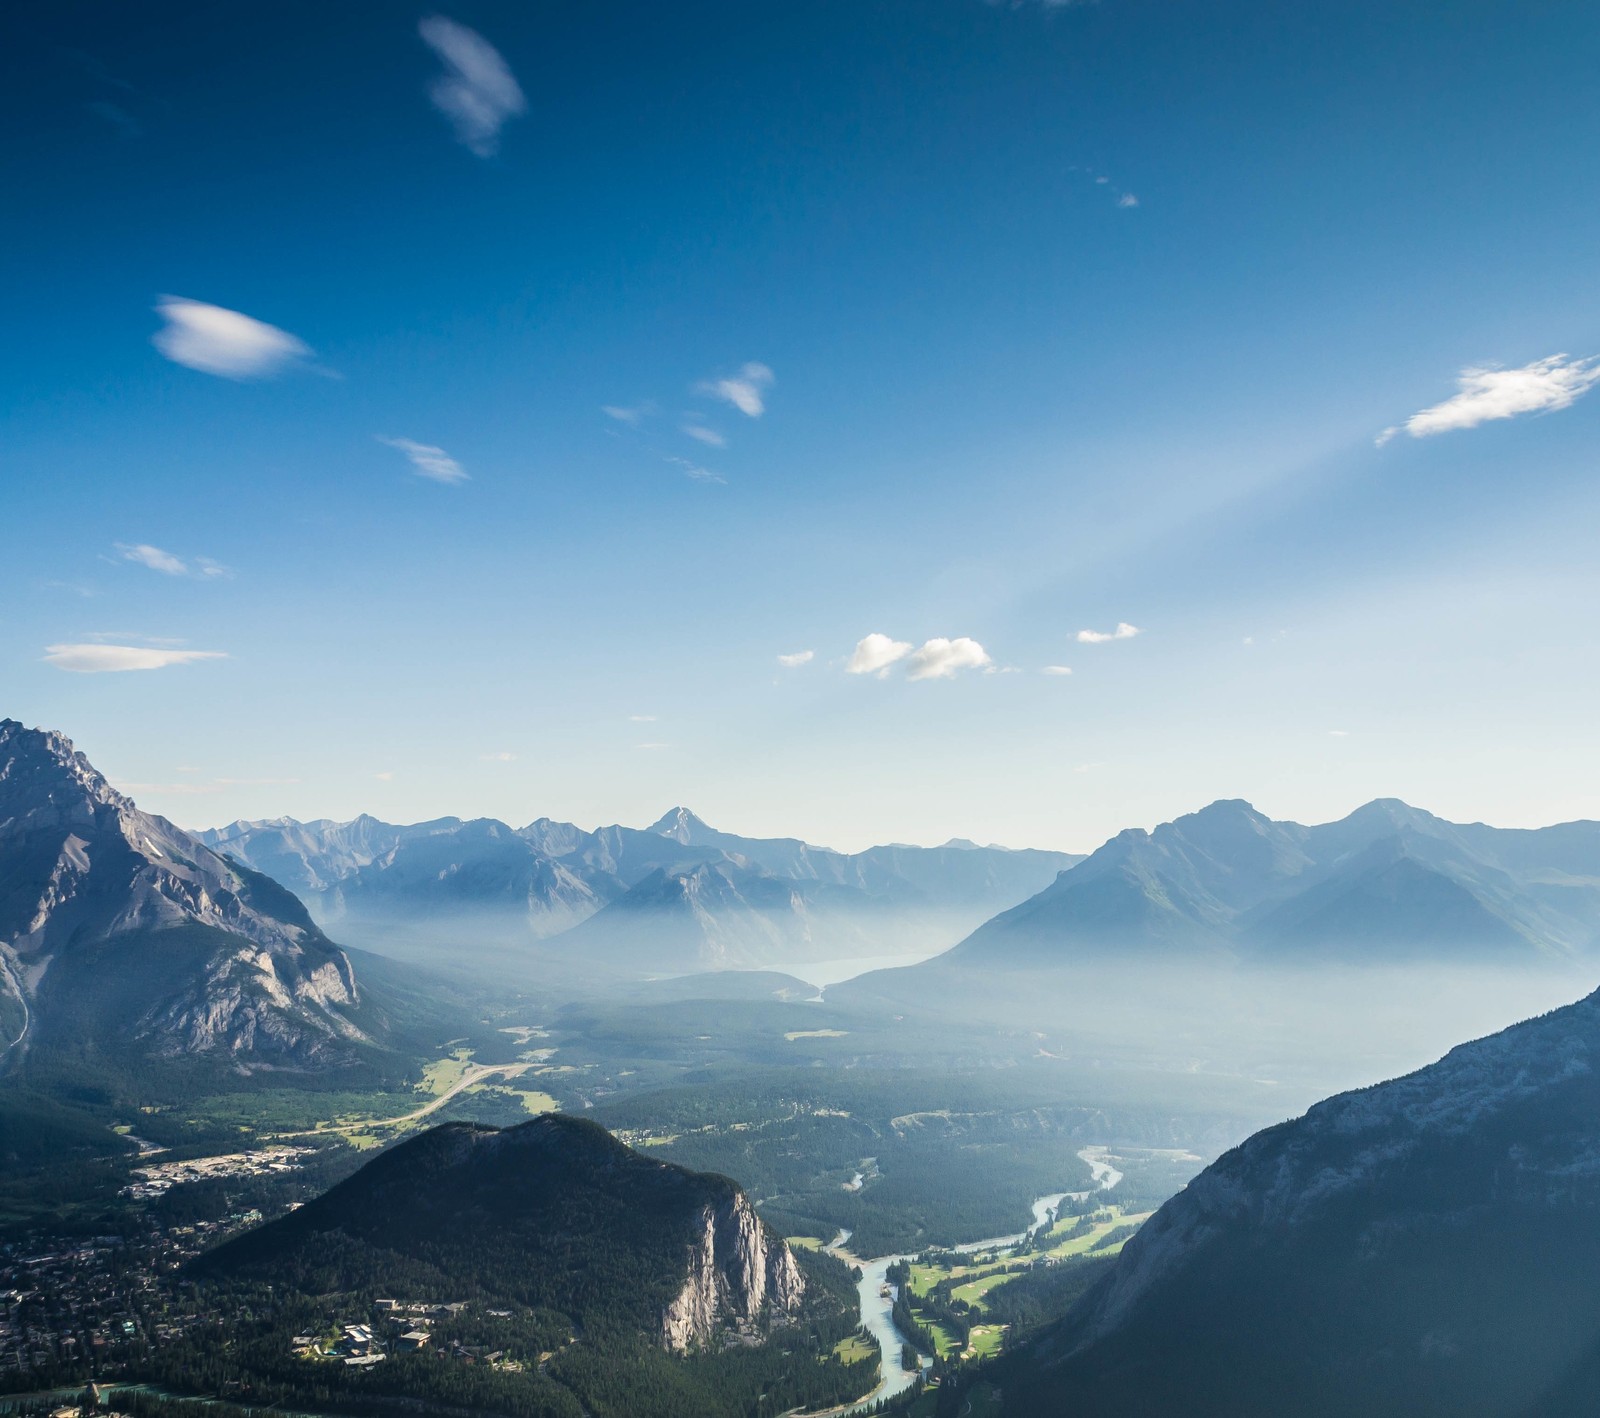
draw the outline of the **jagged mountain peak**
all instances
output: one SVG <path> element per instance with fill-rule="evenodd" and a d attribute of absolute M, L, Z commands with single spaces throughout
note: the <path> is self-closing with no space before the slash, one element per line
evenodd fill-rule
<path fill-rule="evenodd" d="M 706 837 L 719 835 L 711 827 L 690 810 L 682 806 L 676 806 L 646 829 L 653 834 L 672 838 L 683 845 L 696 845 Z"/>
<path fill-rule="evenodd" d="M 75 1037 L 95 1033 L 98 1043 L 169 1054 L 223 1052 L 243 1062 L 268 1058 L 306 1060 L 341 1052 L 364 1037 L 348 1013 L 359 1001 L 351 961 L 316 928 L 297 899 L 274 883 L 251 873 L 163 818 L 144 812 L 106 780 L 63 734 L 0 721 L 0 854 L 7 868 L 0 878 L 0 992 L 11 997 L 21 1034 L 0 1041 L 9 1056 L 18 1042 L 68 1048 Z"/>

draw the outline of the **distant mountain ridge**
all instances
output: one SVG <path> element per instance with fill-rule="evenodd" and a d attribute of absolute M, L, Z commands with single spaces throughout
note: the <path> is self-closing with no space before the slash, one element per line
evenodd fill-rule
<path fill-rule="evenodd" d="M 1223 800 L 1150 831 L 1125 830 L 1029 900 L 989 921 L 940 959 L 946 964 L 1031 965 L 1148 955 L 1288 961 L 1337 958 L 1358 963 L 1422 958 L 1446 948 L 1458 959 L 1578 960 L 1600 947 L 1600 822 L 1575 822 L 1542 829 L 1498 829 L 1479 824 L 1453 824 L 1393 799 L 1373 801 L 1337 822 L 1314 826 L 1271 820 L 1241 800 Z"/>
<path fill-rule="evenodd" d="M 434 941 L 465 930 L 508 944 L 544 942 L 547 952 L 626 972 L 666 973 L 938 949 L 1041 887 L 1079 859 L 1071 854 L 954 844 L 933 848 L 884 846 L 849 855 L 788 838 L 762 839 L 721 832 L 680 806 L 644 830 L 611 825 L 590 831 L 543 817 L 518 830 L 494 819 L 443 819 L 401 827 L 364 816 L 347 823 L 283 819 L 235 823 L 199 834 L 209 845 L 304 895 L 321 921 L 355 943 L 381 947 L 399 934 Z"/>
<path fill-rule="evenodd" d="M 244 1065 L 327 1062 L 370 1042 L 362 1026 L 362 995 L 349 957 L 313 923 L 298 900 L 277 883 L 221 856 L 165 819 L 142 812 L 108 782 L 64 736 L 4 719 L 0 724 L 0 1061 L 18 1060 L 37 1044 L 131 1048 L 167 1055 L 217 1055 Z"/>
<path fill-rule="evenodd" d="M 1575 1418 L 1592 1413 L 1600 1374 L 1600 1223 L 1600 998 L 1600 994 L 1459 1048 L 1417 1073 L 1319 1103 L 1302 1117 L 1259 1133 L 1217 1161 L 1161 1209 L 1128 1244 L 1110 1274 L 1001 1378 L 1007 1416 L 1274 1418 L 1285 1413 L 1312 1418 L 1446 1418 Z"/>

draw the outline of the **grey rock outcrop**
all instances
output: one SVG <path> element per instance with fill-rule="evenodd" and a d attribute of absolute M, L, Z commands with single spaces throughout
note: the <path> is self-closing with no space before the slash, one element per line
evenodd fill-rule
<path fill-rule="evenodd" d="M 754 1336 L 764 1324 L 779 1322 L 798 1308 L 804 1293 L 804 1278 L 789 1248 L 769 1235 L 746 1196 L 741 1191 L 725 1204 L 701 1208 L 695 1239 L 689 1253 L 687 1276 L 682 1290 L 662 1315 L 662 1340 L 667 1348 L 680 1353 L 707 1346 L 727 1330 Z"/>

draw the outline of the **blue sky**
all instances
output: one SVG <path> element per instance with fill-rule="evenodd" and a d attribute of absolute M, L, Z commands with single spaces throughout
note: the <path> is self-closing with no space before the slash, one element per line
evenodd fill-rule
<path fill-rule="evenodd" d="M 274 7 L 58 5 L 9 21 L 0 98 L 1 323 L 0 712 L 65 730 L 144 805 L 192 826 L 241 816 L 460 815 L 645 822 L 680 800 L 721 826 L 849 845 L 951 837 L 1079 848 L 1227 795 L 1308 820 L 1393 794 L 1451 816 L 1522 825 L 1600 813 L 1595 735 L 1600 306 L 1600 10 L 1578 3 L 1095 3 L 793 3 Z"/>

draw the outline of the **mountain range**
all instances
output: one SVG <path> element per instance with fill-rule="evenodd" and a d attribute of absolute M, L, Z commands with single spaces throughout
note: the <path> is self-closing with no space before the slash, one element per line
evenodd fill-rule
<path fill-rule="evenodd" d="M 1521 964 L 1576 962 L 1592 958 L 1600 944 L 1600 823 L 1583 821 L 1530 830 L 1451 823 L 1400 801 L 1377 799 L 1338 821 L 1312 826 L 1272 820 L 1241 800 L 1220 801 L 1152 830 L 1124 830 L 1031 898 L 988 921 L 938 960 L 897 974 L 948 968 L 1024 968 L 1161 958 L 1194 961 L 1391 963 L 1442 958 Z"/>
<path fill-rule="evenodd" d="M 371 1042 L 375 1018 L 347 953 L 327 939 L 295 897 L 274 881 L 218 854 L 165 819 L 143 812 L 118 791 L 62 735 L 0 720 L 0 1061 L 11 1062 L 38 1048 L 221 1057 L 239 1066 L 318 1064 L 350 1058 Z"/>
<path fill-rule="evenodd" d="M 198 834 L 213 849 L 272 877 L 305 899 L 318 921 L 351 943 L 381 949 L 435 950 L 473 940 L 514 947 L 544 942 L 543 958 L 632 973 L 660 974 L 932 951 L 951 944 L 984 920 L 1028 897 L 1080 859 L 1072 854 L 955 844 L 932 848 L 890 845 L 848 855 L 789 838 L 749 838 L 713 829 L 689 811 L 678 807 L 644 830 L 612 825 L 591 831 L 543 817 L 519 829 L 496 820 L 448 818 L 402 826 L 363 816 L 350 822 L 244 821 Z"/>
<path fill-rule="evenodd" d="M 1163 1206 L 1127 1245 L 1112 1271 L 1002 1378 L 1006 1413 L 1025 1418 L 1114 1415 L 1341 1418 L 1354 1413 L 1379 1418 L 1565 1418 L 1594 1413 L 1600 1372 L 1600 1094 L 1600 998 L 1599 994 L 1459 1048 L 1417 1073 L 1320 1103 L 1299 1119 L 1264 1131 L 1226 1154 Z"/>

